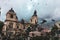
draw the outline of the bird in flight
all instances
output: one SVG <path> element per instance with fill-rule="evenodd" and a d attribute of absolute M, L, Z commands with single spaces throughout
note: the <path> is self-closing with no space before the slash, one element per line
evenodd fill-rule
<path fill-rule="evenodd" d="M 46 21 L 47 23 L 47 20 L 43 20 L 41 24 L 45 23 Z"/>
<path fill-rule="evenodd" d="M 53 18 L 52 21 L 55 21 Z"/>

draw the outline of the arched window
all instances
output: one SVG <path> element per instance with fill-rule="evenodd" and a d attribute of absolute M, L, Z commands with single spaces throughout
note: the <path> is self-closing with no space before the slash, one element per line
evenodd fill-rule
<path fill-rule="evenodd" d="M 19 28 L 19 24 L 15 24 L 17 25 L 17 28 Z"/>
<path fill-rule="evenodd" d="M 35 19 L 35 24 L 37 24 L 36 20 Z"/>
<path fill-rule="evenodd" d="M 13 28 L 13 23 L 9 23 L 9 28 Z"/>
<path fill-rule="evenodd" d="M 32 18 L 31 21 L 32 23 Z"/>
<path fill-rule="evenodd" d="M 18 28 L 19 28 L 18 24 L 17 27 Z"/>
<path fill-rule="evenodd" d="M 13 17 L 12 13 L 10 17 L 13 18 Z"/>

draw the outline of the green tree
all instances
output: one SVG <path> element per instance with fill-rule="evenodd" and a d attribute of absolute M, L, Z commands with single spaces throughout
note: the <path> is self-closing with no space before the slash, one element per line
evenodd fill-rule
<path fill-rule="evenodd" d="M 54 28 L 53 26 L 51 30 L 51 35 L 54 36 L 55 36 L 56 31 L 57 33 L 58 28 L 55 24 Z"/>
<path fill-rule="evenodd" d="M 2 30 L 2 28 L 4 24 L 1 20 L 0 23 L 0 34 Z"/>
<path fill-rule="evenodd" d="M 58 28 L 55 24 L 53 28 L 52 26 L 51 33 L 51 39 L 54 40 L 55 40 L 55 35 L 57 34 Z"/>

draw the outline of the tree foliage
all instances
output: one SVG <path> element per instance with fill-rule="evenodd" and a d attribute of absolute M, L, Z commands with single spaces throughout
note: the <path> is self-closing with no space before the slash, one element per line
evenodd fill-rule
<path fill-rule="evenodd" d="M 4 24 L 1 20 L 0 22 L 0 33 L 2 30 L 2 28 Z"/>

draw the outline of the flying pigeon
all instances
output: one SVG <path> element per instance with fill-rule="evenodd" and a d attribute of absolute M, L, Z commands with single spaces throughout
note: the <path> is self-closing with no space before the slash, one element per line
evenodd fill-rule
<path fill-rule="evenodd" d="M 41 24 L 45 23 L 46 22 L 48 21 L 44 20 L 43 20 Z"/>
<path fill-rule="evenodd" d="M 55 21 L 53 18 L 52 21 Z"/>

